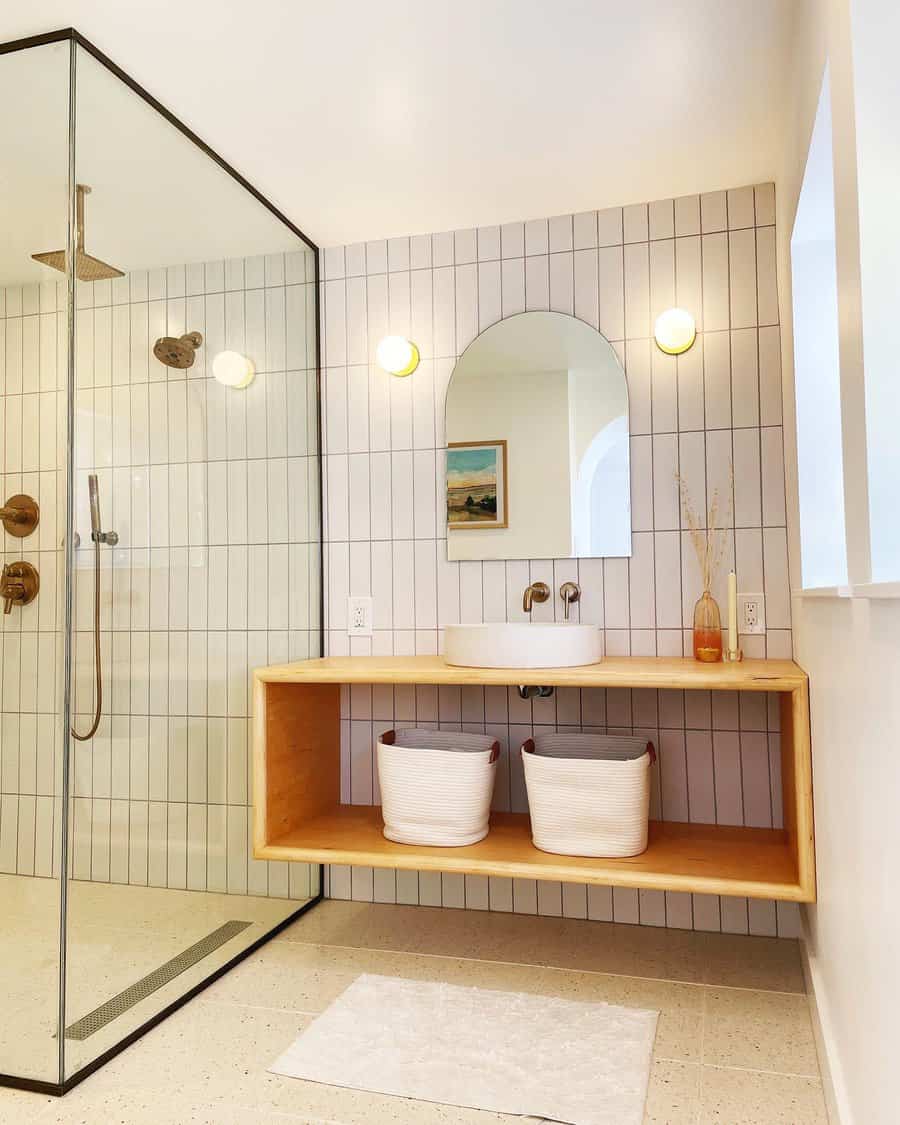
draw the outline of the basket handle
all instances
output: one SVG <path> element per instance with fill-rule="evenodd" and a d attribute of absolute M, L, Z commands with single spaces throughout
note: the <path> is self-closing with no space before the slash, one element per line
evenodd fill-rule
<path fill-rule="evenodd" d="M 498 760 L 500 753 L 500 745 L 498 740 L 496 740 L 492 743 L 491 752 L 489 760 L 489 764 L 491 764 Z"/>
<path fill-rule="evenodd" d="M 654 743 L 650 740 L 647 741 L 646 751 L 650 757 L 650 764 L 651 766 L 655 764 L 658 756 Z"/>
<path fill-rule="evenodd" d="M 393 729 L 385 732 L 380 736 L 379 741 L 385 745 L 394 745 L 396 740 L 396 731 Z"/>
<path fill-rule="evenodd" d="M 535 753 L 535 744 L 534 739 L 530 738 L 524 741 L 521 748 L 523 752 L 528 753 Z"/>

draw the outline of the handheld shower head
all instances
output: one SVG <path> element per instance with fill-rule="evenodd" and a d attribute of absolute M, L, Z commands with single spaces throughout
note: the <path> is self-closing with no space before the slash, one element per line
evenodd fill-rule
<path fill-rule="evenodd" d="M 91 529 L 91 535 L 92 539 L 97 540 L 101 531 L 101 526 L 99 500 L 99 490 L 97 474 L 91 473 L 88 477 L 88 483 Z"/>

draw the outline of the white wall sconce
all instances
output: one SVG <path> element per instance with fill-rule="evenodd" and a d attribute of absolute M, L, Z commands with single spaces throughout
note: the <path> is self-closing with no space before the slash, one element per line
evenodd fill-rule
<path fill-rule="evenodd" d="M 661 313 L 655 321 L 654 330 L 655 341 L 660 350 L 669 355 L 679 355 L 690 349 L 696 339 L 696 329 L 694 317 L 686 310 L 679 308 L 671 308 Z"/>
<path fill-rule="evenodd" d="M 250 384 L 255 376 L 255 369 L 251 360 L 240 353 L 233 351 L 224 351 L 217 354 L 212 361 L 212 369 L 215 379 L 225 386 L 235 388 L 244 388 Z"/>
<path fill-rule="evenodd" d="M 391 374 L 400 377 L 408 376 L 415 370 L 419 363 L 419 351 L 415 344 L 401 336 L 387 336 L 382 339 L 376 348 L 376 361 L 380 367 Z"/>

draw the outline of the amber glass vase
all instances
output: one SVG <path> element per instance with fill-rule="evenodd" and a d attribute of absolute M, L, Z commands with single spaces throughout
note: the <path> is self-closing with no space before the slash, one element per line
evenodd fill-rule
<path fill-rule="evenodd" d="M 693 618 L 693 654 L 695 659 L 704 662 L 717 662 L 722 660 L 722 638 L 720 610 L 715 600 L 707 588 L 696 603 Z"/>

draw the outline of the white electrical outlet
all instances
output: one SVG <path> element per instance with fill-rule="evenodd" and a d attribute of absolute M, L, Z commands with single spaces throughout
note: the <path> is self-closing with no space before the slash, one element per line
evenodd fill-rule
<path fill-rule="evenodd" d="M 739 593 L 737 597 L 738 607 L 738 633 L 746 635 L 757 635 L 766 633 L 765 614 L 765 602 L 763 594 L 745 593 Z"/>
<path fill-rule="evenodd" d="M 348 610 L 347 614 L 348 620 L 347 633 L 351 636 L 372 636 L 373 630 L 372 618 L 373 614 L 373 605 L 372 598 L 368 596 L 350 596 L 348 600 Z"/>

